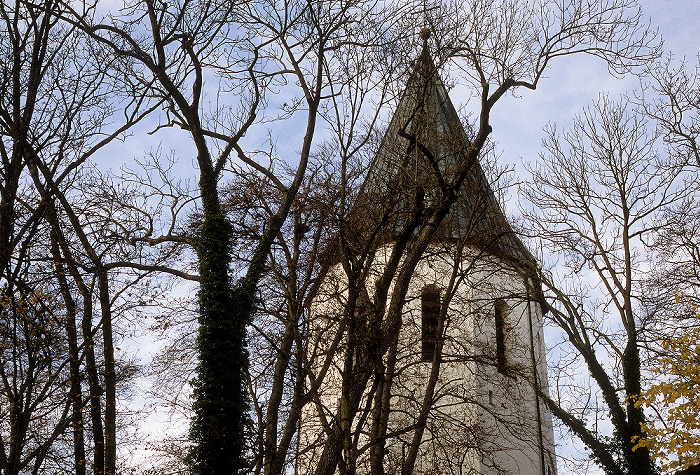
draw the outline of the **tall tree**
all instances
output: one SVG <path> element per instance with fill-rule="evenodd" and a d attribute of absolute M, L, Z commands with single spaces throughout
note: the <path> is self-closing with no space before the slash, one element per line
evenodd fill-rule
<path fill-rule="evenodd" d="M 665 224 L 656 235 L 653 242 L 654 256 L 653 272 L 645 289 L 659 314 L 665 317 L 659 326 L 656 339 L 662 346 L 653 348 L 657 356 L 652 362 L 653 383 L 637 402 L 658 416 L 646 423 L 643 432 L 646 436 L 637 440 L 640 447 L 648 447 L 663 470 L 678 469 L 697 460 L 697 435 L 695 394 L 698 382 L 696 377 L 698 322 L 697 317 L 700 283 L 700 216 L 698 210 L 698 189 L 693 194 L 666 211 L 661 222 Z M 664 150 L 678 167 L 687 167 L 695 177 L 700 167 L 700 156 L 698 148 L 700 102 L 697 65 L 669 54 L 649 66 L 649 75 L 642 81 L 642 92 L 634 98 L 643 111 L 655 124 L 665 146 Z"/>
<path fill-rule="evenodd" d="M 246 327 L 251 321 L 256 290 L 272 243 L 288 214 L 306 171 L 322 102 L 329 97 L 328 84 L 341 60 L 336 54 L 346 42 L 360 48 L 375 41 L 357 39 L 366 35 L 380 37 L 389 25 L 379 20 L 383 13 L 372 3 L 356 1 L 332 2 L 261 1 L 244 3 L 216 2 L 171 4 L 143 1 L 102 22 L 87 22 L 75 11 L 72 21 L 124 62 L 126 72 L 135 77 L 143 97 L 155 96 L 164 103 L 169 124 L 189 132 L 199 170 L 199 202 L 202 217 L 195 244 L 198 257 L 200 326 L 197 344 L 200 360 L 194 384 L 195 410 L 191 433 L 194 444 L 190 459 L 195 473 L 238 473 L 244 469 L 250 444 L 249 399 L 247 391 L 248 353 L 246 347 Z M 275 212 L 268 216 L 247 268 L 235 280 L 230 268 L 231 225 L 221 208 L 219 184 L 228 164 L 238 158 L 244 167 L 274 182 L 281 196 Z M 287 117 L 305 115 L 306 129 L 300 143 L 295 176 L 285 184 L 275 174 L 272 163 L 268 167 L 246 151 L 241 140 L 254 124 L 263 105 L 270 99 L 266 87 L 278 87 L 288 81 L 298 86 L 298 97 L 282 108 Z M 229 104 L 210 111 L 204 98 L 207 91 L 206 81 L 212 74 L 221 74 L 220 90 L 232 91 L 219 99 Z M 168 240 L 153 238 L 156 243 Z M 364 22 L 362 29 L 356 18 Z"/>
<path fill-rule="evenodd" d="M 531 169 L 532 185 L 523 188 L 523 195 L 534 206 L 525 213 L 528 230 L 545 249 L 562 259 L 542 276 L 548 318 L 561 329 L 568 346 L 561 347 L 558 361 L 553 363 L 555 382 L 565 377 L 570 368 L 587 368 L 596 389 L 583 385 L 576 387 L 554 384 L 560 390 L 546 401 L 552 411 L 572 433 L 584 443 L 596 462 L 609 474 L 636 473 L 654 474 L 657 470 L 646 449 L 633 450 L 633 438 L 639 437 L 646 419 L 644 412 L 635 402 L 643 388 L 646 375 L 643 370 L 662 317 L 653 305 L 645 285 L 651 274 L 652 250 L 648 247 L 664 221 L 665 212 L 693 194 L 696 187 L 678 166 L 656 154 L 657 136 L 648 130 L 648 124 L 641 113 L 605 97 L 576 118 L 571 129 L 560 133 L 552 126 L 545 144 L 546 151 Z M 596 430 L 601 419 L 609 420 L 613 430 L 609 433 Z"/>
<path fill-rule="evenodd" d="M 64 260 L 56 252 L 57 235 L 50 230 L 65 227 L 65 222 L 57 223 L 53 218 L 62 204 L 57 198 L 73 185 L 81 168 L 95 152 L 120 136 L 147 113 L 136 104 L 125 105 L 122 119 L 111 122 L 115 111 L 114 94 L 107 82 L 111 61 L 89 45 L 77 29 L 61 20 L 68 8 L 60 2 L 47 1 L 40 4 L 19 1 L 0 5 L 1 31 L 8 40 L 0 58 L 2 73 L 0 92 L 0 152 L 3 162 L 2 172 L 0 234 L 0 277 L 5 298 L 34 304 L 10 315 L 40 329 L 44 318 L 51 322 L 53 332 L 58 321 L 62 330 L 63 344 L 67 345 L 70 377 L 65 381 L 62 370 L 45 380 L 44 392 L 34 399 L 43 401 L 48 393 L 55 397 L 69 381 L 71 388 L 62 394 L 66 403 L 64 413 L 55 423 L 53 433 L 32 433 L 8 439 L 19 448 L 24 441 L 24 436 L 32 436 L 35 450 L 12 454 L 12 470 L 21 470 L 31 463 L 34 473 L 46 468 L 42 464 L 68 427 L 73 426 L 73 472 L 85 473 L 87 439 L 84 435 L 82 386 L 86 373 L 95 384 L 90 387 L 95 470 L 102 474 L 105 464 L 101 439 L 103 420 L 108 427 L 114 427 L 115 415 L 113 402 L 102 414 L 100 395 L 104 392 L 109 403 L 114 401 L 114 389 L 106 389 L 99 382 L 99 369 L 88 354 L 100 351 L 93 344 L 96 331 L 90 304 L 82 306 L 87 313 L 81 336 L 76 326 L 76 287 L 71 285 L 65 273 Z M 24 341 L 22 354 L 17 354 L 16 364 L 35 358 L 31 332 Z M 113 345 L 108 336 L 111 323 L 109 318 L 96 325 L 104 330 L 104 354 L 108 355 Z M 30 404 L 28 398 L 21 420 L 34 420 L 43 406 Z M 51 299 L 41 306 L 43 292 L 56 292 L 55 299 L 61 296 L 62 305 Z M 116 442 L 111 429 L 108 434 L 108 453 L 116 454 Z M 114 364 L 107 359 L 104 374 L 114 375 Z M 56 272 L 45 262 L 48 255 L 55 258 Z M 33 375 L 31 370 L 17 374 Z"/>

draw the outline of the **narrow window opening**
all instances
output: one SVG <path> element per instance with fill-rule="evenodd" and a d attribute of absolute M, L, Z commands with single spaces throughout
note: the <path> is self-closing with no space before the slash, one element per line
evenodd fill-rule
<path fill-rule="evenodd" d="M 489 404 L 493 406 L 494 405 L 495 405 L 494 399 L 494 395 L 492 390 L 489 390 L 488 396 Z"/>
<path fill-rule="evenodd" d="M 432 361 L 434 357 L 436 349 L 437 335 L 438 317 L 440 309 L 440 292 L 436 285 L 430 285 L 424 288 L 421 296 L 422 304 L 422 361 Z"/>
<path fill-rule="evenodd" d="M 504 301 L 499 299 L 495 302 L 494 309 L 495 320 L 496 340 L 496 360 L 498 372 L 503 374 L 507 374 L 507 365 L 506 344 L 505 340 L 506 334 L 506 321 L 507 307 Z"/>

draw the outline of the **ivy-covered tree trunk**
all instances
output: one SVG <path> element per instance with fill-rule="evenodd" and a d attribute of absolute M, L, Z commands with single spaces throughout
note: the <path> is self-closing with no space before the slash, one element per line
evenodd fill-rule
<path fill-rule="evenodd" d="M 246 435 L 249 419 L 249 398 L 246 388 L 246 370 L 248 366 L 248 355 L 245 343 L 245 327 L 251 312 L 250 300 L 241 297 L 232 284 L 229 272 L 231 226 L 221 209 L 214 177 L 203 171 L 200 182 L 204 215 L 197 243 L 200 279 L 199 302 L 199 332 L 197 340 L 199 362 L 194 382 L 195 414 L 191 428 L 191 439 L 195 444 L 190 455 L 193 473 L 204 475 L 217 474 L 235 474 L 241 472 L 245 465 Z"/>

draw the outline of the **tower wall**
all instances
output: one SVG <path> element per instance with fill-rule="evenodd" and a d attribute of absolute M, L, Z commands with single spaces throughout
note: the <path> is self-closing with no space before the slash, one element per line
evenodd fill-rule
<path fill-rule="evenodd" d="M 422 408 L 433 365 L 432 361 L 424 361 L 424 330 L 422 296 L 426 288 L 434 285 L 440 292 L 440 302 L 449 301 L 444 321 L 444 346 L 434 393 L 414 472 L 418 474 L 555 474 L 553 435 L 551 417 L 542 403 L 536 401 L 534 386 L 538 385 L 546 392 L 546 365 L 543 347 L 542 317 L 539 305 L 528 293 L 524 276 L 498 259 L 468 249 L 456 263 L 454 245 L 432 246 L 416 268 L 405 300 L 401 329 L 398 336 L 384 464 L 387 474 L 399 473 L 414 433 L 412 429 Z M 305 407 L 300 428 L 298 474 L 312 473 L 323 447 L 324 428 L 335 415 L 341 393 L 342 373 L 347 335 L 342 331 L 344 310 L 347 304 L 347 283 L 341 266 L 337 265 L 329 271 L 310 310 L 308 357 L 315 363 L 315 377 L 323 376 L 317 400 Z M 369 473 L 370 417 L 353 420 L 353 428 L 363 427 L 358 442 L 358 473 Z M 373 266 L 376 275 L 380 275 L 391 251 L 391 244 L 378 250 Z M 503 319 L 502 348 L 498 349 L 495 314 L 497 304 L 501 309 Z M 369 300 L 375 299 L 371 274 L 367 280 Z M 369 407 L 367 393 L 360 407 Z M 452 279 L 460 284 L 451 288 Z"/>

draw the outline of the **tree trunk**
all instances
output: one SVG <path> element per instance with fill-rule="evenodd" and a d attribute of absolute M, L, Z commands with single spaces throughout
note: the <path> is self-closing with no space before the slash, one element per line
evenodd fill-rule
<path fill-rule="evenodd" d="M 111 309 L 110 302 L 108 276 L 106 269 L 100 265 L 97 272 L 99 299 L 101 309 L 103 338 L 104 370 L 105 409 L 104 414 L 105 442 L 105 475 L 116 475 L 116 378 Z"/>
<path fill-rule="evenodd" d="M 91 294 L 86 286 L 79 286 L 83 296 L 83 314 L 82 323 L 83 343 L 85 350 L 85 367 L 88 378 L 89 395 L 91 426 L 94 447 L 93 460 L 93 471 L 95 475 L 104 475 L 105 471 L 105 439 L 104 435 L 101 411 L 101 401 L 100 399 L 101 391 L 95 355 L 92 322 L 92 307 Z"/>
<path fill-rule="evenodd" d="M 199 360 L 196 379 L 194 383 L 195 414 L 190 434 L 195 445 L 190 456 L 194 472 L 202 475 L 219 474 L 237 474 L 245 468 L 246 436 L 249 418 L 246 371 L 248 366 L 248 355 L 245 345 L 246 327 L 252 310 L 252 299 L 247 290 L 238 286 L 232 290 L 229 274 L 231 227 L 221 211 L 216 182 L 209 158 L 200 156 L 200 186 L 204 217 L 197 244 L 200 280 L 199 303 L 199 320 L 200 326 L 197 341 Z"/>
<path fill-rule="evenodd" d="M 80 361 L 77 337 L 76 312 L 76 303 L 72 296 L 65 276 L 66 274 L 58 243 L 58 233 L 52 222 L 51 243 L 53 257 L 56 264 L 56 272 L 66 309 L 66 334 L 69 350 L 70 383 L 72 399 L 70 403 L 72 407 L 71 424 L 73 431 L 73 444 L 74 466 L 76 475 L 86 475 L 86 460 L 84 434 L 84 427 L 82 419 L 83 400 L 81 387 L 82 379 L 80 372 Z"/>
<path fill-rule="evenodd" d="M 628 341 L 623 355 L 623 359 L 627 399 L 627 412 L 628 418 L 627 429 L 624 433 L 623 445 L 628 463 L 628 470 L 630 474 L 651 475 L 657 475 L 658 472 L 647 448 L 642 446 L 632 451 L 634 437 L 643 437 L 641 426 L 646 420 L 641 407 L 635 407 L 635 399 L 641 392 L 641 382 L 640 362 L 636 331 L 631 331 L 628 337 Z"/>

